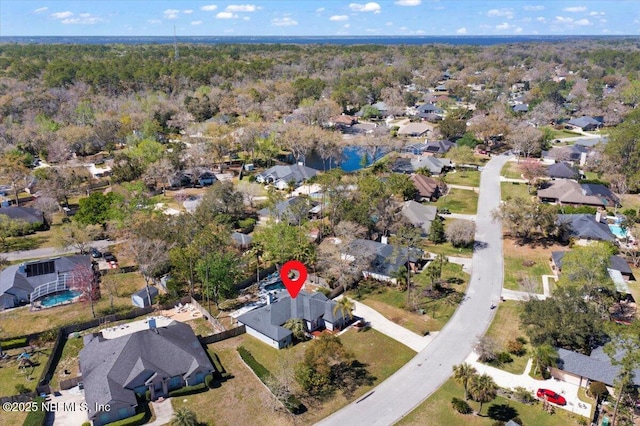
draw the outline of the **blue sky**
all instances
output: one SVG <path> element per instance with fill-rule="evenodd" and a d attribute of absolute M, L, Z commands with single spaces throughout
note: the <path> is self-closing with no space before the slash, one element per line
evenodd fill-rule
<path fill-rule="evenodd" d="M 102 0 L 0 0 L 0 36 L 71 36 L 75 35 L 150 36 L 165 36 L 173 34 L 174 25 L 179 36 L 236 35 L 444 35 L 563 35 L 640 35 L 640 0 L 617 1 L 541 0 L 392 0 L 316 1 L 302 0 L 292 1 L 272 0 L 230 2 L 226 1 Z"/>

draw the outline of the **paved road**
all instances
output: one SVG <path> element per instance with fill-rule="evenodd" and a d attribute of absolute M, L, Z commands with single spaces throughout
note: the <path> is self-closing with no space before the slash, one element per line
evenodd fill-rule
<path fill-rule="evenodd" d="M 0 256 L 5 256 L 8 261 L 42 258 L 48 257 L 61 256 L 59 255 L 74 253 L 78 251 L 76 248 L 68 247 L 63 249 L 59 248 L 46 247 L 32 250 L 18 251 L 6 253 L 0 253 Z M 91 246 L 101 250 L 117 243 L 109 240 L 99 240 L 93 242 Z"/>
<path fill-rule="evenodd" d="M 473 257 L 473 269 L 467 296 L 451 319 L 430 345 L 423 350 L 397 372 L 366 395 L 318 423 L 320 425 L 390 425 L 396 422 L 411 411 L 440 387 L 451 376 L 452 366 L 462 362 L 467 358 L 479 336 L 483 335 L 491 321 L 495 311 L 489 307 L 498 301 L 501 293 L 503 278 L 502 231 L 500 223 L 493 222 L 491 212 L 500 204 L 500 170 L 509 157 L 505 156 L 497 156 L 488 162 L 482 173 L 477 218 L 476 238 L 479 243 Z"/>

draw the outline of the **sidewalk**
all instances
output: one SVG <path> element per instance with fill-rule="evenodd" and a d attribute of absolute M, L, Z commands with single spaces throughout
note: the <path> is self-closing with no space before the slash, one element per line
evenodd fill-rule
<path fill-rule="evenodd" d="M 436 336 L 438 332 L 433 332 L 426 336 L 421 336 L 387 319 L 381 314 L 364 304 L 351 299 L 354 304 L 355 308 L 353 312 L 355 316 L 363 318 L 372 328 L 405 345 L 417 352 L 419 352 L 427 346 Z"/>
<path fill-rule="evenodd" d="M 150 403 L 152 407 L 155 414 L 156 418 L 153 422 L 147 424 L 147 426 L 162 426 L 170 423 L 172 419 L 174 411 L 172 406 L 171 399 L 167 398 L 162 401 L 153 401 Z"/>
<path fill-rule="evenodd" d="M 556 406 L 556 408 L 567 410 L 590 419 L 591 411 L 591 404 L 582 402 L 578 397 L 579 386 L 554 379 L 544 380 L 536 380 L 528 375 L 532 367 L 532 360 L 529 359 L 524 373 L 520 375 L 509 373 L 503 370 L 486 365 L 477 361 L 478 355 L 473 351 L 465 361 L 473 366 L 479 374 L 487 374 L 493 378 L 495 382 L 499 387 L 512 389 L 519 386 L 524 387 L 533 392 L 534 396 L 538 388 L 544 388 L 552 390 L 566 398 L 567 406 Z"/>

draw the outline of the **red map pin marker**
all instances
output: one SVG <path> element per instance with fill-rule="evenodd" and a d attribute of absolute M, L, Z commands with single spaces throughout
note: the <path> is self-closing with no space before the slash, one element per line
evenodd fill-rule
<path fill-rule="evenodd" d="M 280 275 L 281 279 L 292 298 L 296 298 L 307 278 L 308 273 L 306 268 L 302 262 L 296 260 L 292 260 L 285 263 L 280 270 Z M 290 274 L 293 270 L 297 273 L 297 277 L 290 278 Z"/>

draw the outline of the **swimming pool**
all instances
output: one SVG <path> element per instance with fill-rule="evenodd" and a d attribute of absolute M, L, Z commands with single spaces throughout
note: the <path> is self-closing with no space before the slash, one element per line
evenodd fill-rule
<path fill-rule="evenodd" d="M 285 289 L 285 288 L 284 284 L 280 281 L 277 281 L 277 282 L 270 284 L 265 285 L 264 289 L 268 291 L 274 290 L 278 290 Z"/>
<path fill-rule="evenodd" d="M 619 225 L 615 224 L 610 224 L 608 225 L 612 233 L 618 238 L 624 238 L 627 236 L 627 232 Z"/>
<path fill-rule="evenodd" d="M 58 305 L 70 301 L 81 294 L 80 292 L 71 290 L 67 290 L 60 293 L 54 294 L 56 295 L 47 296 L 40 300 L 41 305 L 44 307 L 50 307 Z"/>

